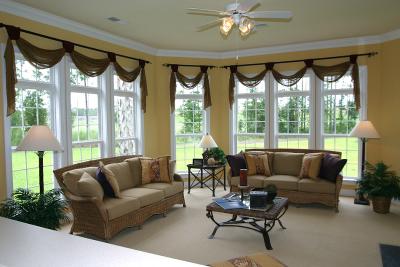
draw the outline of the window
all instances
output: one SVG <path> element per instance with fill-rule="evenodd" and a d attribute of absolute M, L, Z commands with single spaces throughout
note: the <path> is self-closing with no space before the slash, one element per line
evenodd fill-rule
<path fill-rule="evenodd" d="M 233 143 L 236 151 L 243 151 L 247 148 L 260 148 L 265 147 L 265 137 L 266 113 L 265 106 L 266 98 L 265 81 L 261 81 L 259 85 L 253 88 L 249 88 L 238 82 L 237 85 L 237 92 L 235 92 L 235 97 L 234 114 L 236 115 L 234 119 L 234 139 Z"/>
<path fill-rule="evenodd" d="M 40 70 L 34 67 L 16 51 L 16 72 L 18 80 L 16 87 L 16 113 L 4 119 L 7 181 L 9 196 L 16 188 L 26 188 L 39 192 L 39 182 L 38 157 L 34 152 L 14 151 L 32 125 L 48 125 L 63 146 L 64 150 L 56 153 L 46 152 L 44 158 L 44 173 L 45 191 L 54 188 L 54 181 L 53 170 L 62 166 L 98 158 L 126 154 L 142 154 L 142 116 L 139 83 L 138 79 L 131 83 L 122 82 L 115 74 L 111 66 L 100 77 L 88 77 L 81 73 L 67 57 L 51 69 Z"/>
<path fill-rule="evenodd" d="M 75 163 L 100 158 L 102 154 L 103 143 L 101 140 L 101 127 L 99 110 L 100 88 L 100 77 L 88 77 L 83 74 L 71 64 L 69 69 L 70 91 L 70 103 L 72 138 L 72 162 Z"/>
<path fill-rule="evenodd" d="M 139 89 L 139 81 L 131 82 L 130 83 L 122 81 L 114 72 L 113 77 L 114 101 L 113 105 L 114 109 L 114 135 L 115 139 L 114 152 L 115 155 L 120 155 L 139 154 L 139 142 L 138 135 L 139 137 L 141 128 L 139 127 L 141 118 L 142 117 L 137 115 L 140 114 Z"/>
<path fill-rule="evenodd" d="M 39 192 L 39 181 L 38 158 L 35 152 L 15 151 L 16 148 L 20 143 L 31 126 L 36 125 L 46 125 L 52 128 L 52 95 L 55 91 L 54 76 L 54 69 L 39 70 L 33 66 L 19 55 L 16 55 L 16 72 L 18 80 L 16 87 L 16 110 L 10 119 L 10 130 L 9 134 L 12 153 L 12 171 L 11 171 L 13 188 L 28 188 L 36 192 Z M 44 158 L 44 179 L 45 189 L 53 188 L 53 152 L 46 152 Z"/>
<path fill-rule="evenodd" d="M 347 137 L 356 124 L 360 117 L 359 113 L 356 109 L 353 93 L 353 84 L 350 73 L 346 75 L 336 82 L 332 83 L 328 82 L 321 82 L 322 102 L 321 100 L 323 114 L 322 119 L 322 144 L 323 148 L 342 152 L 342 157 L 348 160 L 346 165 L 343 171 L 343 175 L 347 177 L 359 177 L 359 140 L 355 137 Z"/>
<path fill-rule="evenodd" d="M 231 125 L 231 141 L 232 154 L 250 148 L 270 147 L 285 148 L 310 148 L 332 150 L 342 152 L 342 157 L 348 160 L 342 174 L 348 178 L 360 177 L 360 148 L 359 139 L 347 136 L 361 117 L 364 119 L 366 101 L 365 92 L 366 67 L 360 67 L 361 104 L 363 108 L 360 112 L 356 110 L 353 92 L 353 84 L 350 72 L 336 82 L 321 81 L 311 72 L 307 73 L 298 83 L 292 86 L 284 86 L 275 81 L 270 73 L 256 88 L 247 88 L 237 81 Z"/>
<path fill-rule="evenodd" d="M 290 87 L 281 85 L 276 81 L 274 79 L 275 105 L 275 125 L 276 133 L 274 142 L 278 148 L 308 148 L 310 145 L 310 126 L 311 121 L 310 114 L 311 92 L 310 88 L 311 82 L 310 75 L 306 75 L 296 84 Z"/>
<path fill-rule="evenodd" d="M 186 165 L 192 162 L 192 158 L 202 158 L 203 150 L 199 146 L 202 136 L 206 134 L 208 121 L 206 112 L 203 108 L 203 86 L 201 82 L 195 89 L 188 89 L 184 88 L 177 82 L 175 106 L 175 111 L 172 117 L 172 133 L 173 131 L 172 149 L 176 162 L 177 171 L 184 171 L 187 169 Z"/>

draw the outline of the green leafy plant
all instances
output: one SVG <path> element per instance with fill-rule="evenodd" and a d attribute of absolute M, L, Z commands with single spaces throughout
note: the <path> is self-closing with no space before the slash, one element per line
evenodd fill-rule
<path fill-rule="evenodd" d="M 374 165 L 367 162 L 366 165 L 366 170 L 363 178 L 358 181 L 358 187 L 357 192 L 360 194 L 365 194 L 371 197 L 379 197 L 396 198 L 400 198 L 400 177 L 396 176 L 396 172 L 389 170 L 388 166 L 382 162 L 379 162 Z"/>
<path fill-rule="evenodd" d="M 221 148 L 217 147 L 209 149 L 209 153 L 210 157 L 214 158 L 215 160 L 224 164 L 226 163 L 225 153 L 224 152 Z"/>
<path fill-rule="evenodd" d="M 67 201 L 62 198 L 62 192 L 58 189 L 54 189 L 44 193 L 43 195 L 24 189 L 20 188 L 14 191 L 13 196 L 0 205 L 0 216 L 46 228 L 55 230 L 59 228 L 62 221 L 70 221 L 66 213 Z"/>

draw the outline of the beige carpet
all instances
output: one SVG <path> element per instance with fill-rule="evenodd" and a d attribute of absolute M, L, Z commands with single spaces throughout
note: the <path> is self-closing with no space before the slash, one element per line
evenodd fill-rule
<path fill-rule="evenodd" d="M 386 215 L 377 214 L 372 211 L 372 207 L 353 204 L 353 199 L 342 197 L 340 204 L 340 212 L 336 213 L 331 209 L 315 205 L 298 207 L 291 205 L 282 220 L 287 229 L 282 231 L 277 225 L 270 233 L 273 250 L 267 252 L 291 267 L 332 266 L 381 266 L 379 243 L 400 245 L 400 204 L 392 205 L 391 213 Z M 166 218 L 155 216 L 145 223 L 142 229 L 127 229 L 112 239 L 111 243 L 139 250 L 197 263 L 206 264 L 256 252 L 266 251 L 261 234 L 250 230 L 235 228 L 220 228 L 213 240 L 207 238 L 215 226 L 205 215 L 205 206 L 212 200 L 211 193 L 208 189 L 195 189 L 189 194 L 185 193 L 187 207 L 183 208 L 178 205 L 169 212 Z M 226 193 L 220 188 L 217 192 L 217 196 L 221 196 Z M 228 217 L 218 216 L 217 219 L 224 219 Z"/>

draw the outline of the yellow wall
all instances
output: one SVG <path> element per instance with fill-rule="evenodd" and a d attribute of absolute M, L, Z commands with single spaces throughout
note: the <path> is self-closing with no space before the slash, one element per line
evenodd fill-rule
<path fill-rule="evenodd" d="M 238 64 L 297 59 L 312 57 L 321 57 L 375 51 L 379 52 L 378 56 L 367 58 L 363 57 L 359 59 L 360 65 L 368 65 L 368 119 L 372 121 L 383 139 L 369 141 L 367 149 L 367 160 L 372 161 L 382 160 L 392 165 L 395 170 L 400 173 L 400 142 L 398 136 L 400 132 L 400 121 L 395 117 L 397 105 L 400 101 L 400 91 L 399 84 L 395 82 L 399 72 L 400 52 L 400 40 L 383 44 L 318 50 L 239 58 Z M 170 70 L 162 65 L 164 63 L 220 65 L 235 64 L 236 60 L 219 60 L 203 59 L 156 57 L 102 41 L 52 27 L 0 12 L 2 22 L 82 44 L 149 60 L 153 63 L 146 66 L 149 95 L 147 99 L 147 111 L 144 117 L 144 129 L 145 133 L 144 142 L 145 154 L 151 156 L 170 154 L 170 119 L 169 96 L 169 84 Z M 229 152 L 229 119 L 228 86 L 229 71 L 221 68 L 214 68 L 209 71 L 212 101 L 211 114 L 211 134 L 224 151 Z M 4 144 L 0 141 L 0 200 L 5 198 L 6 194 L 4 155 Z M 39 38 L 26 37 L 42 47 L 53 48 L 58 45 L 54 42 L 46 41 Z M 0 140 L 4 140 L 3 117 L 4 119 L 3 108 L 4 100 L 0 94 Z M 278 70 L 295 70 L 303 66 L 298 63 L 277 65 Z M 244 72 L 253 73 L 260 71 L 262 67 L 247 67 L 240 70 Z M 184 74 L 195 74 L 199 69 L 187 68 L 179 68 Z M 125 59 L 122 65 L 132 68 L 137 64 Z M 6 36 L 3 30 L 0 34 L 0 41 L 4 43 Z M 326 63 L 333 64 L 333 60 Z"/>

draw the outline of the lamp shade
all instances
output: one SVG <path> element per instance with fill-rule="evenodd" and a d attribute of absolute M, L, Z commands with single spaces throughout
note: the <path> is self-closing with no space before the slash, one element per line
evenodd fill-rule
<path fill-rule="evenodd" d="M 213 138 L 212 137 L 212 136 L 207 133 L 207 134 L 203 136 L 200 142 L 199 146 L 202 148 L 212 148 L 217 147 L 217 145 Z"/>
<path fill-rule="evenodd" d="M 373 125 L 370 121 L 359 121 L 357 124 L 350 133 L 349 135 L 353 137 L 365 138 L 370 139 L 376 139 L 380 138 L 380 136 Z"/>
<path fill-rule="evenodd" d="M 49 128 L 48 126 L 37 125 L 31 127 L 22 141 L 16 149 L 18 151 L 62 151 L 62 148 L 60 144 Z"/>

